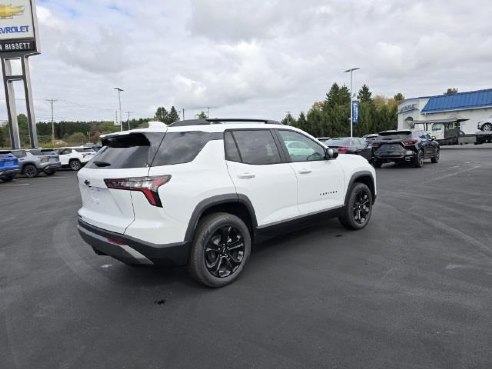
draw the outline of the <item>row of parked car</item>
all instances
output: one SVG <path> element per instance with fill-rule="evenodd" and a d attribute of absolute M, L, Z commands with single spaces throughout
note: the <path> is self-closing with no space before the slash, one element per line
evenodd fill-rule
<path fill-rule="evenodd" d="M 370 134 L 363 137 L 319 138 L 325 145 L 336 150 L 342 154 L 355 154 L 360 155 L 367 159 L 374 167 L 379 168 L 385 163 L 393 162 L 396 163 L 406 163 L 418 167 L 422 167 L 425 159 L 430 159 L 432 163 L 438 163 L 440 156 L 440 146 L 438 142 L 426 132 L 421 130 L 389 130 L 374 134 Z"/>
<path fill-rule="evenodd" d="M 22 174 L 30 178 L 38 176 L 41 172 L 51 177 L 58 170 L 62 168 L 68 168 L 77 171 L 83 167 L 96 153 L 97 148 L 82 146 L 76 147 L 67 147 L 55 149 L 28 149 L 6 150 L 0 150 L 0 178 L 4 181 L 11 181 L 18 174 Z"/>

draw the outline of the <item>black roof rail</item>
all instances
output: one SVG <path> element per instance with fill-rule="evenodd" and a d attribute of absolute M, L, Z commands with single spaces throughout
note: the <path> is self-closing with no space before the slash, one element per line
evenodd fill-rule
<path fill-rule="evenodd" d="M 215 124 L 234 123 L 234 122 L 241 123 L 258 123 L 271 124 L 282 125 L 283 123 L 277 121 L 265 119 L 238 118 L 209 118 L 205 119 L 200 119 L 184 120 L 175 122 L 169 125 L 173 127 L 185 126 L 200 125 L 210 125 Z"/>

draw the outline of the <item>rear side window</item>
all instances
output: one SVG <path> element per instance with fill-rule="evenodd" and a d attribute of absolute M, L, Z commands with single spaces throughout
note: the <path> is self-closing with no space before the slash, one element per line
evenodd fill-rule
<path fill-rule="evenodd" d="M 211 133 L 205 132 L 194 131 L 190 132 L 174 132 L 166 134 L 151 166 L 172 165 L 186 163 L 193 161 L 195 158 L 210 140 L 221 139 L 223 138 L 222 133 Z"/>
<path fill-rule="evenodd" d="M 270 130 L 239 130 L 232 133 L 238 148 L 241 161 L 246 164 L 258 165 L 271 164 L 276 164 L 281 162 L 280 154 L 272 134 Z"/>
<path fill-rule="evenodd" d="M 154 132 L 150 133 L 132 133 L 124 135 L 117 135 L 104 138 L 102 142 L 105 147 L 87 164 L 87 167 L 95 169 L 99 168 L 110 169 L 135 168 L 148 167 L 152 161 L 162 140 L 164 133 L 159 133 Z"/>

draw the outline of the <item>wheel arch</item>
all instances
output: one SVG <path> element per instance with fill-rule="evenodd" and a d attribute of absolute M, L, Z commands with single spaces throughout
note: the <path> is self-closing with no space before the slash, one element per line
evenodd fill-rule
<path fill-rule="evenodd" d="M 353 175 L 352 176 L 347 187 L 347 192 L 345 196 L 344 204 L 347 205 L 350 195 L 350 191 L 356 183 L 362 183 L 368 186 L 371 192 L 372 196 L 373 205 L 376 199 L 376 191 L 374 177 L 370 171 L 361 171 L 363 172 L 358 172 Z"/>
<path fill-rule="evenodd" d="M 237 216 L 242 220 L 243 220 L 250 231 L 251 238 L 254 239 L 257 226 L 257 221 L 253 205 L 247 196 L 235 194 L 228 194 L 211 197 L 200 202 L 195 208 L 190 219 L 185 235 L 185 241 L 190 243 L 193 239 L 193 236 L 201 219 L 209 214 L 217 212 L 226 212 Z"/>

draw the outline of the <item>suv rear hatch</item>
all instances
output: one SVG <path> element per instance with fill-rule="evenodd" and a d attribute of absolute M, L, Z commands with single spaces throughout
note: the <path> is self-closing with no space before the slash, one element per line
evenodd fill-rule
<path fill-rule="evenodd" d="M 123 191 L 116 189 L 118 185 L 129 183 L 135 178 L 144 178 L 148 176 L 149 169 L 165 134 L 165 130 L 161 132 L 133 132 L 106 136 L 102 141 L 104 146 L 97 154 L 83 169 L 78 172 L 79 186 L 82 199 L 82 207 L 79 211 L 79 215 L 84 222 L 106 230 L 123 234 L 127 228 L 134 220 L 134 212 L 132 198 L 135 194 L 131 191 Z"/>
<path fill-rule="evenodd" d="M 381 132 L 372 144 L 376 156 L 393 157 L 400 157 L 404 156 L 409 146 L 416 144 L 414 143 L 412 137 L 412 131 L 395 131 L 393 132 Z"/>

